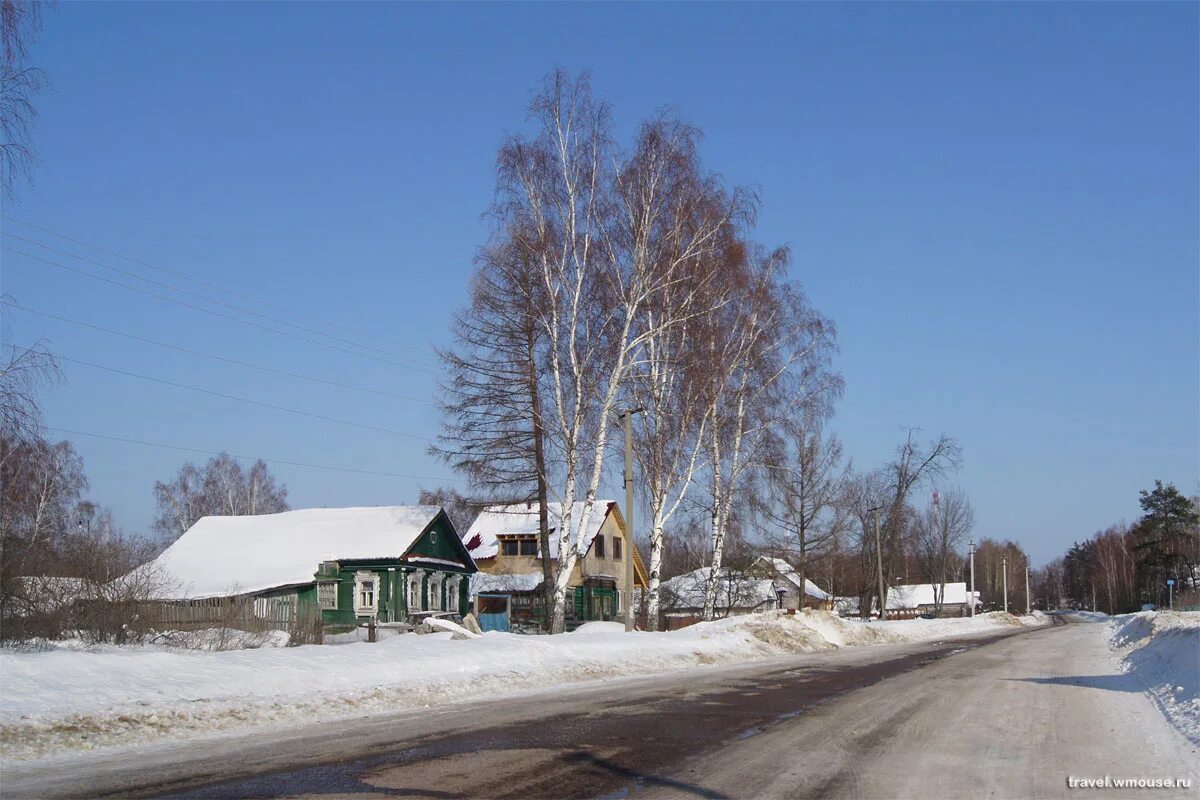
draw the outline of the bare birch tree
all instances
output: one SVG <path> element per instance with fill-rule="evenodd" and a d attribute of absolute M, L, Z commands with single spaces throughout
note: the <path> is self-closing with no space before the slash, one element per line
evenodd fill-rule
<path fill-rule="evenodd" d="M 707 345 L 706 357 L 711 366 L 708 393 L 710 423 L 706 449 L 709 489 L 712 568 L 704 612 L 705 619 L 712 619 L 727 527 L 739 492 L 750 469 L 762 461 L 764 445 L 773 429 L 801 409 L 827 408 L 840 390 L 842 378 L 828 368 L 835 345 L 835 332 L 831 322 L 814 311 L 801 290 L 780 280 L 789 257 L 786 249 L 780 249 L 768 254 L 750 252 L 741 272 L 730 272 L 732 292 L 718 313 L 719 322 L 708 327 L 714 333 Z"/>
<path fill-rule="evenodd" d="M 635 169 L 640 169 L 638 196 L 623 206 L 647 220 L 639 225 L 632 219 L 629 227 L 640 232 L 636 248 L 643 253 L 640 257 L 672 273 L 680 259 L 686 260 L 686 281 L 668 279 L 641 309 L 637 330 L 644 335 L 631 370 L 630 391 L 632 404 L 643 409 L 635 450 L 641 468 L 643 492 L 649 508 L 649 562 L 647 617 L 649 630 L 657 630 L 660 613 L 660 592 L 667 526 L 686 498 L 701 462 L 709 410 L 698 377 L 706 368 L 696 344 L 724 301 L 720 294 L 718 272 L 741 245 L 735 238 L 735 224 L 745 214 L 746 198 L 740 191 L 729 198 L 712 177 L 702 177 L 695 149 L 696 131 L 670 118 L 660 118 L 642 128 Z M 654 204 L 667 205 L 656 211 Z"/>
<path fill-rule="evenodd" d="M 641 311 L 663 292 L 688 285 L 689 267 L 716 241 L 724 223 L 680 227 L 680 221 L 694 218 L 680 209 L 682 187 L 689 186 L 678 165 L 689 158 L 694 136 L 686 127 L 660 121 L 643 126 L 630 156 L 622 157 L 612 140 L 609 108 L 593 99 L 587 75 L 572 80 L 561 71 L 552 74 L 530 110 L 540 133 L 530 141 L 516 136 L 502 148 L 498 206 L 510 226 L 526 231 L 538 244 L 539 320 L 545 339 L 545 420 L 555 468 L 553 495 L 562 511 L 555 523 L 558 557 L 550 630 L 564 630 L 566 590 L 591 518 L 604 468 L 611 426 L 633 361 L 653 331 L 639 325 Z"/>
<path fill-rule="evenodd" d="M 289 510 L 286 485 L 277 484 L 264 461 L 258 460 L 246 471 L 234 457 L 224 453 L 207 461 L 203 469 L 187 462 L 170 483 L 156 482 L 154 489 L 157 506 L 157 515 L 152 527 L 162 537 L 164 544 L 170 544 L 204 516 L 254 515 L 277 513 Z"/>

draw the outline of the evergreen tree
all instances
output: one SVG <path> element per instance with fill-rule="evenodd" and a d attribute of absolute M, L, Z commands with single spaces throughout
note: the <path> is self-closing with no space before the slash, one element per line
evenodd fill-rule
<path fill-rule="evenodd" d="M 1166 579 L 1177 580 L 1177 588 L 1197 587 L 1197 543 L 1200 538 L 1200 518 L 1190 500 L 1173 485 L 1156 480 L 1154 490 L 1140 492 L 1140 504 L 1144 513 L 1134 530 L 1134 550 L 1137 561 L 1139 593 L 1143 601 L 1161 604 L 1166 592 Z"/>

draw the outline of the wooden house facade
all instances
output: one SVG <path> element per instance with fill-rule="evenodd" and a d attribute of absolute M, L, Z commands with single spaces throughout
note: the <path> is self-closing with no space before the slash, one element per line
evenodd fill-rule
<path fill-rule="evenodd" d="M 473 585 L 472 598 L 484 595 L 490 608 L 501 606 L 499 598 L 507 598 L 509 618 L 516 628 L 541 628 L 546 624 L 542 590 L 544 575 L 538 538 L 539 522 L 538 506 L 522 503 L 485 508 L 463 538 L 479 570 Z M 568 628 L 585 622 L 623 619 L 626 606 L 636 589 L 644 589 L 647 584 L 646 572 L 639 553 L 629 542 L 623 518 L 615 501 L 596 500 L 580 544 L 581 554 L 570 576 L 567 610 Z M 551 503 L 547 511 L 551 527 L 549 557 L 557 567 L 558 545 L 555 527 L 562 519 L 561 504 Z M 576 502 L 572 511 L 572 529 L 577 532 L 582 521 L 584 502 Z M 627 559 L 633 559 L 634 579 L 632 588 L 626 581 Z"/>
<path fill-rule="evenodd" d="M 306 509 L 267 515 L 202 518 L 153 562 L 153 567 L 170 577 L 174 585 L 165 600 L 176 610 L 168 612 L 183 621 L 188 609 L 246 609 L 245 613 L 274 627 L 349 629 L 363 622 L 402 622 L 427 612 L 465 613 L 468 608 L 469 579 L 477 568 L 443 509 L 435 505 L 331 509 Z"/>

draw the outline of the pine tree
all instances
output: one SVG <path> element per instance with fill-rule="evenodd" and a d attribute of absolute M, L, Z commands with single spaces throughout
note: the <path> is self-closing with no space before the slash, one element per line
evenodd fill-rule
<path fill-rule="evenodd" d="M 1134 530 L 1134 550 L 1137 560 L 1139 593 L 1144 601 L 1160 604 L 1166 592 L 1166 579 L 1175 579 L 1179 588 L 1197 587 L 1197 541 L 1200 534 L 1197 529 L 1200 519 L 1190 500 L 1173 485 L 1156 480 L 1154 490 L 1140 492 L 1140 503 L 1144 514 Z"/>

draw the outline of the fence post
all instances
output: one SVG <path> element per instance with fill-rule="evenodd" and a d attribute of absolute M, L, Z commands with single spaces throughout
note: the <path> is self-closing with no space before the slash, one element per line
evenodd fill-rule
<path fill-rule="evenodd" d="M 368 617 L 368 642 L 373 643 L 377 642 L 376 620 L 374 616 Z"/>

